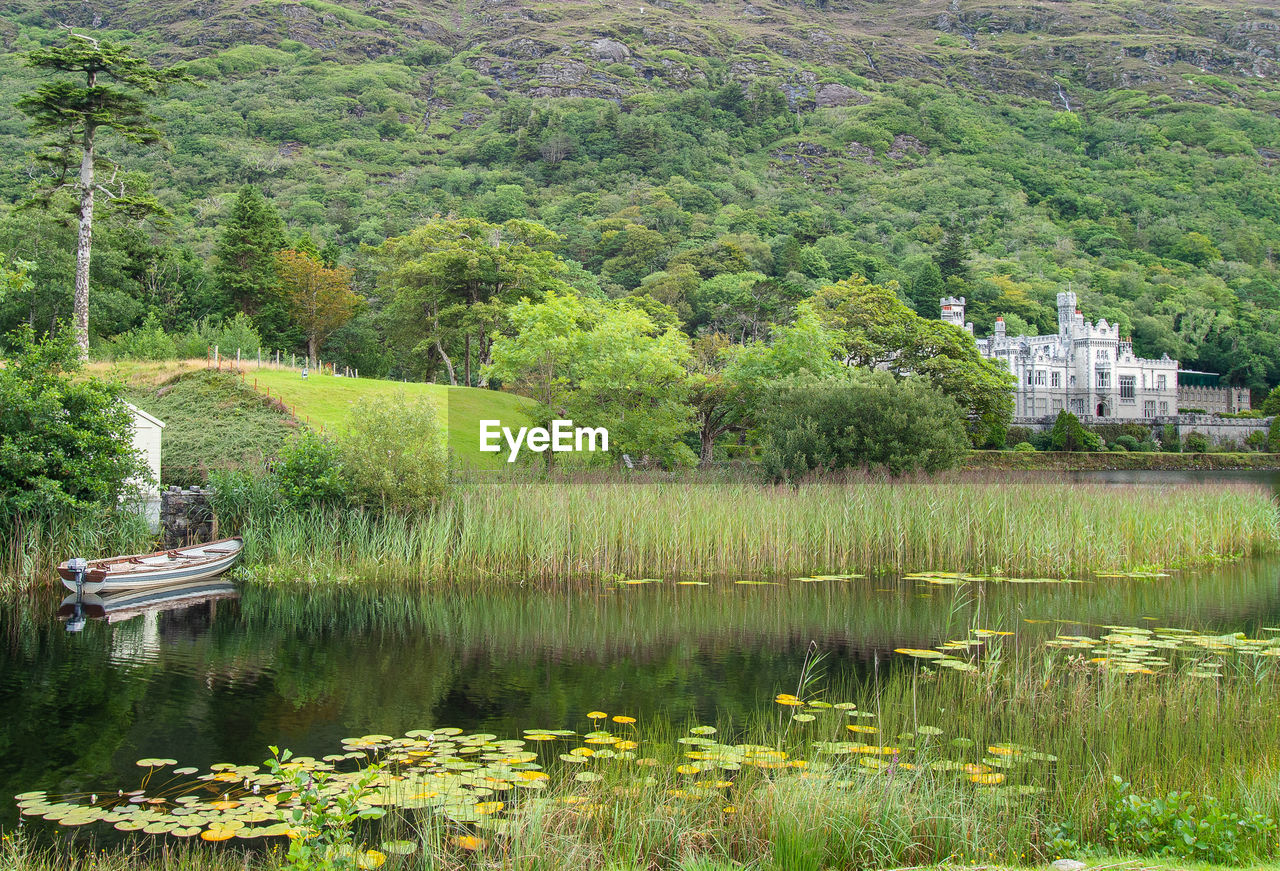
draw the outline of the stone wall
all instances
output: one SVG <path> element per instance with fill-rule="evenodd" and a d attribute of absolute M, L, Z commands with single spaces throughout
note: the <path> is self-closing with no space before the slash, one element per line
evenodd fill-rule
<path fill-rule="evenodd" d="M 1260 432 L 1266 435 L 1274 418 L 1224 418 L 1209 414 L 1186 414 L 1139 421 L 1107 418 L 1084 421 L 1086 428 L 1107 424 L 1137 424 L 1151 428 L 1159 441 L 1164 425 L 1173 425 L 1177 427 L 1180 440 L 1193 432 L 1203 434 L 1215 446 L 1231 445 L 1242 446 L 1251 433 Z M 1056 417 L 1051 416 L 1030 421 L 1017 421 L 1015 425 L 1023 426 L 1036 431 L 1049 431 L 1056 421 Z"/>
<path fill-rule="evenodd" d="M 175 548 L 214 540 L 216 532 L 216 523 L 208 489 L 199 487 L 184 489 L 170 487 L 161 494 L 160 517 L 162 540 L 165 548 Z"/>

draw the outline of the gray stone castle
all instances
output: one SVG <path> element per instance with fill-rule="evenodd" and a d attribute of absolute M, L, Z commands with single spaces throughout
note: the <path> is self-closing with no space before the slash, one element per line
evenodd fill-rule
<path fill-rule="evenodd" d="M 1248 389 L 1219 386 L 1217 374 L 1179 370 L 1177 362 L 1166 355 L 1156 360 L 1135 356 L 1131 340 L 1120 337 L 1119 328 L 1103 319 L 1095 323 L 1087 322 L 1077 307 L 1077 296 L 1070 291 L 1057 294 L 1058 333 L 1044 336 L 1007 336 L 1003 319 L 997 318 L 992 336 L 976 341 L 984 357 L 1004 361 L 1017 380 L 1015 391 L 1015 420 L 1020 423 L 1040 422 L 1055 417 L 1065 409 L 1086 422 L 1123 422 L 1154 423 L 1176 422 L 1180 408 L 1216 412 L 1236 412 L 1250 409 L 1250 397 Z M 948 297 L 941 300 L 941 320 L 972 332 L 972 324 L 965 323 L 965 298 Z"/>

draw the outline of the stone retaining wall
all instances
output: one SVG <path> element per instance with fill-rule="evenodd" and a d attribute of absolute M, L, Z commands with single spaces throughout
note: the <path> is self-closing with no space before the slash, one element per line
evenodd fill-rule
<path fill-rule="evenodd" d="M 175 548 L 214 540 L 216 533 L 216 523 L 210 497 L 212 493 L 207 489 L 196 486 L 189 489 L 170 487 L 161 494 L 160 515 L 161 534 L 165 548 Z"/>
<path fill-rule="evenodd" d="M 1260 432 L 1266 435 L 1274 418 L 1224 418 L 1209 414 L 1185 414 L 1174 416 L 1161 417 L 1146 421 L 1109 418 L 1097 418 L 1082 422 L 1086 428 L 1110 424 L 1136 424 L 1151 428 L 1158 441 L 1164 426 L 1172 425 L 1178 428 L 1179 440 L 1194 432 L 1204 435 L 1215 446 L 1234 445 L 1243 446 L 1251 433 Z M 1052 430 L 1056 417 L 1017 419 L 1014 425 L 1026 427 L 1036 431 Z"/>

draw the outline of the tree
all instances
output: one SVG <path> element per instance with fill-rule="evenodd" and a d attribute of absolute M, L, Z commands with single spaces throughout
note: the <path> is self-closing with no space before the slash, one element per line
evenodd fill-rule
<path fill-rule="evenodd" d="M 935 257 L 935 261 L 943 278 L 957 277 L 963 280 L 967 275 L 967 267 L 966 263 L 968 252 L 963 236 L 957 228 L 953 227 L 947 229 Z"/>
<path fill-rule="evenodd" d="M 692 452 L 680 440 L 693 426 L 693 410 L 689 401 L 688 369 L 690 358 L 689 339 L 673 325 L 660 331 L 645 313 L 623 301 L 607 302 L 550 291 L 541 303 L 523 299 L 508 313 L 515 334 L 495 340 L 489 372 L 538 402 L 533 423 L 545 427 L 554 419 L 572 419 L 578 426 L 606 427 L 610 434 L 610 451 L 616 459 L 625 453 L 666 467 L 693 461 Z M 547 464 L 554 455 L 547 451 Z"/>
<path fill-rule="evenodd" d="M 93 504 L 114 505 L 130 479 L 145 474 L 145 468 L 131 445 L 132 418 L 116 385 L 79 373 L 78 345 L 69 332 L 37 341 L 33 330 L 27 325 L 8 338 L 15 350 L 0 372 L 0 519 L 17 515 L 53 516 Z"/>
<path fill-rule="evenodd" d="M 1095 451 L 1101 449 L 1101 439 L 1096 435 L 1085 430 L 1076 415 L 1061 410 L 1050 433 L 1049 444 L 1052 451 Z"/>
<path fill-rule="evenodd" d="M 3 302 L 7 295 L 21 293 L 29 289 L 32 283 L 28 273 L 32 264 L 22 260 L 14 260 L 11 265 L 6 263 L 6 257 L 0 252 L 0 302 Z"/>
<path fill-rule="evenodd" d="M 570 265 L 548 250 L 560 237 L 536 223 L 512 220 L 500 226 L 475 219 L 437 219 L 405 235 L 387 240 L 375 253 L 381 259 L 380 284 L 394 295 L 385 313 L 389 331 L 416 355 L 437 357 L 446 368 L 451 385 L 459 383 L 452 355 L 462 353 L 465 380 L 469 386 L 474 362 L 481 373 L 491 360 L 493 336 L 504 329 L 507 309 L 524 297 L 535 303 L 550 291 L 569 291 L 565 278 L 570 274 Z M 487 377 L 481 374 L 481 386 L 487 385 Z"/>
<path fill-rule="evenodd" d="M 285 250 L 275 254 L 283 295 L 295 320 L 307 336 L 308 360 L 317 360 L 320 343 L 334 331 L 352 318 L 361 300 L 352 287 L 353 270 L 343 266 L 326 267 L 317 256 L 294 250 Z"/>
<path fill-rule="evenodd" d="M 1262 412 L 1266 415 L 1280 415 L 1280 385 L 1272 389 L 1260 407 Z"/>
<path fill-rule="evenodd" d="M 857 275 L 846 281 L 824 287 L 798 307 L 802 313 L 811 313 L 833 338 L 837 358 L 847 366 L 859 368 L 883 368 L 901 377 L 922 377 L 966 409 L 971 437 L 976 445 L 989 441 L 993 433 L 1003 433 L 1013 415 L 1013 377 L 1002 364 L 982 357 L 972 336 L 966 331 L 934 319 L 921 318 L 898 298 L 896 284 L 876 285 Z"/>
<path fill-rule="evenodd" d="M 274 255 L 285 246 L 284 225 L 275 208 L 254 185 L 241 186 L 215 248 L 216 263 L 214 273 L 217 284 L 241 312 L 253 317 L 278 296 L 279 276 Z"/>
<path fill-rule="evenodd" d="M 857 371 L 822 381 L 802 379 L 776 389 L 771 401 L 762 414 L 765 438 L 762 462 L 765 472 L 775 479 L 794 480 L 810 472 L 846 469 L 883 469 L 896 476 L 918 470 L 931 472 L 953 467 L 969 450 L 960 407 L 921 380 L 896 381 L 889 373 Z"/>
<path fill-rule="evenodd" d="M 159 210 L 153 198 L 132 196 L 122 187 L 114 187 L 116 166 L 107 185 L 97 181 L 98 163 L 108 163 L 99 152 L 99 132 L 112 131 L 125 141 L 138 144 L 153 144 L 163 141 L 154 116 L 147 111 L 146 98 L 161 94 L 177 82 L 192 81 L 181 65 L 157 69 L 127 46 L 70 32 L 65 45 L 31 51 L 26 58 L 28 66 L 76 76 L 75 80 L 61 79 L 38 86 L 35 93 L 19 99 L 18 108 L 31 118 L 33 132 L 53 135 L 45 142 L 51 150 L 40 157 L 56 171 L 57 187 L 72 187 L 78 195 L 78 225 L 73 330 L 81 359 L 88 358 L 89 286 L 95 196 L 98 192 L 134 210 Z M 79 167 L 75 182 L 67 182 L 68 174 Z"/>

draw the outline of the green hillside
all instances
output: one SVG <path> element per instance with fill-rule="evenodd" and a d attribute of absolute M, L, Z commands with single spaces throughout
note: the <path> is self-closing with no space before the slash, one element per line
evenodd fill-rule
<path fill-rule="evenodd" d="M 499 419 L 507 426 L 525 426 L 528 421 L 523 411 L 530 402 L 512 394 L 473 388 L 452 388 L 444 385 L 359 378 L 346 378 L 313 373 L 304 380 L 298 372 L 286 369 L 249 370 L 245 380 L 284 402 L 299 419 L 318 428 L 336 431 L 343 430 L 350 418 L 352 404 L 364 396 L 404 397 L 412 401 L 422 399 L 430 401 L 447 420 L 449 448 L 463 463 L 483 468 L 499 466 L 503 461 L 497 455 L 479 452 L 478 445 L 480 419 Z"/>
<path fill-rule="evenodd" d="M 393 296 L 374 248 L 439 216 L 534 220 L 556 233 L 550 249 L 573 264 L 571 283 L 586 294 L 648 296 L 670 307 L 688 333 L 759 337 L 820 286 L 856 273 L 898 290 L 920 314 L 935 317 L 940 295 L 966 296 L 978 336 L 1002 313 L 1011 330 L 1053 331 L 1055 293 L 1071 288 L 1088 318 L 1118 323 L 1142 356 L 1165 355 L 1260 391 L 1280 381 L 1280 13 L 1268 6 L 1228 0 L 1005 2 L 994 0 L 929 0 L 908 4 L 862 0 L 673 0 L 623 5 L 598 2 L 235 0 L 210 6 L 129 0 L 102 7 L 15 0 L 0 13 L 0 250 L 34 264 L 32 288 L 0 299 L 0 333 L 21 322 L 48 325 L 70 313 L 75 233 L 62 200 L 46 211 L 16 208 L 32 190 L 34 141 L 13 102 L 44 79 L 22 65 L 23 52 L 62 41 L 64 23 L 130 42 L 158 63 L 185 61 L 196 81 L 155 102 L 172 148 L 109 144 L 132 186 L 152 192 L 169 214 L 140 222 L 106 209 L 95 225 L 92 330 L 100 341 L 135 327 L 153 313 L 169 331 L 251 310 L 264 346 L 299 352 L 306 342 L 296 326 L 231 297 L 214 253 L 241 185 L 255 184 L 282 218 L 290 244 L 313 245 L 352 269 L 367 306 L 325 342 L 322 357 L 383 378 L 446 381 L 444 358 L 420 349 L 426 330 L 387 321 Z M 763 275 L 769 297 L 751 307 L 724 301 L 717 278 L 745 274 Z M 444 341 L 452 360 L 465 353 L 457 328 Z"/>

